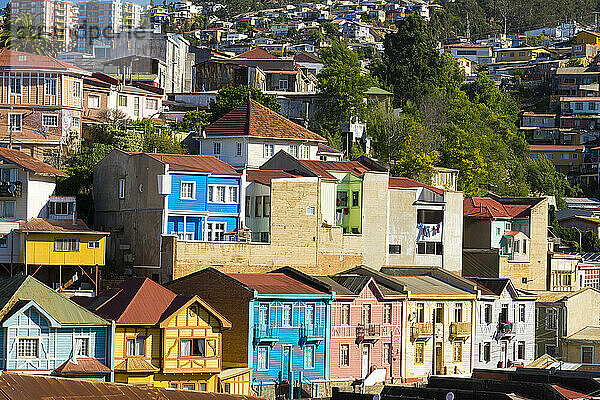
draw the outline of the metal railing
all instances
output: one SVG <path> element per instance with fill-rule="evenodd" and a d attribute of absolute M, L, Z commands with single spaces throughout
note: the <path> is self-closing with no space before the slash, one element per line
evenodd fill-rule
<path fill-rule="evenodd" d="M 356 336 L 359 337 L 375 337 L 380 336 L 381 333 L 380 324 L 370 323 L 368 324 L 360 324 L 356 326 Z"/>
<path fill-rule="evenodd" d="M 450 325 L 450 335 L 454 337 L 467 337 L 471 335 L 471 323 L 469 322 L 452 322 Z"/>

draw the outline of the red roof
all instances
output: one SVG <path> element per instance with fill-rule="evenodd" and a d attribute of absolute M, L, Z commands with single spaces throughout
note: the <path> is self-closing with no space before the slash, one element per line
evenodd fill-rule
<path fill-rule="evenodd" d="M 587 398 L 591 398 L 593 397 L 586 394 L 568 389 L 567 389 L 559 385 L 557 385 L 553 384 L 552 387 L 564 397 L 567 399 L 576 399 Z"/>
<path fill-rule="evenodd" d="M 256 60 L 275 59 L 280 58 L 276 56 L 259 47 L 254 47 L 256 48 L 251 49 L 240 54 L 232 58 L 243 59 L 252 59 Z"/>
<path fill-rule="evenodd" d="M 204 172 L 209 173 L 223 175 L 241 175 L 238 171 L 228 164 L 213 156 L 199 155 L 186 155 L 172 154 L 150 153 L 143 153 L 165 164 L 169 164 L 169 170 L 176 171 Z"/>
<path fill-rule="evenodd" d="M 401 177 L 389 177 L 389 188 L 414 188 L 419 187 L 426 188 L 438 194 L 442 195 L 445 191 L 442 189 L 420 182 L 409 178 Z"/>
<path fill-rule="evenodd" d="M 33 173 L 41 175 L 48 175 L 68 177 L 67 174 L 57 169 L 18 150 L 0 147 L 0 159 L 3 159 L 19 166 Z"/>
<path fill-rule="evenodd" d="M 34 54 L 18 51 L 6 49 L 0 49 L 0 68 L 21 68 L 29 70 L 43 69 L 47 69 L 68 72 L 72 72 L 89 75 L 88 72 L 70 63 L 58 60 L 58 59 L 48 56 Z"/>
<path fill-rule="evenodd" d="M 266 107 L 252 99 L 249 99 L 216 121 L 205 128 L 206 136 L 246 136 L 270 138 L 275 138 L 318 141 L 325 142 L 326 139 L 315 133 L 291 121 L 274 111 Z"/>
<path fill-rule="evenodd" d="M 62 374 L 68 374 L 72 373 L 79 374 L 106 374 L 112 372 L 111 369 L 106 366 L 96 359 L 92 358 L 78 358 L 76 359 L 70 359 L 66 361 L 54 370 L 55 373 Z"/>
<path fill-rule="evenodd" d="M 365 172 L 371 171 L 369 168 L 357 161 L 332 161 L 310 160 L 299 160 L 302 164 L 314 172 L 314 173 L 323 178 L 337 179 L 327 171 L 338 171 L 351 172 L 361 178 Z"/>
<path fill-rule="evenodd" d="M 297 62 L 318 63 L 323 63 L 323 61 L 319 58 L 316 55 L 305 52 L 300 52 L 294 56 L 294 61 Z"/>
<path fill-rule="evenodd" d="M 262 170 L 248 169 L 247 172 L 247 181 L 251 181 L 263 184 L 264 185 L 270 186 L 272 179 L 281 178 L 292 178 L 297 176 L 281 170 Z"/>
<path fill-rule="evenodd" d="M 262 294 L 326 294 L 326 293 L 300 282 L 282 273 L 231 273 L 226 275 L 251 288 Z"/>
<path fill-rule="evenodd" d="M 585 147 L 584 145 L 548 145 L 538 144 L 536 145 L 529 145 L 530 151 L 584 151 Z"/>
<path fill-rule="evenodd" d="M 505 231 L 503 235 L 510 236 L 515 236 L 520 233 L 522 232 L 519 231 Z"/>
<path fill-rule="evenodd" d="M 81 219 L 77 219 L 74 225 L 72 219 L 56 219 L 30 218 L 29 220 L 20 223 L 19 231 L 31 233 L 44 233 L 48 232 L 55 233 L 73 233 L 96 234 L 101 234 L 108 235 L 108 233 L 93 230 L 88 227 Z"/>
<path fill-rule="evenodd" d="M 502 198 L 496 199 L 488 197 L 471 197 L 463 200 L 463 216 L 486 218 L 508 218 L 525 217 L 529 215 L 530 208 L 537 203 L 540 199 L 529 199 L 529 201 L 525 200 L 520 203 L 511 198 L 510 201 L 502 202 Z"/>

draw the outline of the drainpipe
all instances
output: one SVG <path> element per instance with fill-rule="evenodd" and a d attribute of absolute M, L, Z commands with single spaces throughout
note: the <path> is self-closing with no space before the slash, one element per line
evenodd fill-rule
<path fill-rule="evenodd" d="M 115 353 L 116 331 L 116 325 L 114 320 L 111 320 L 110 331 L 110 339 L 109 344 L 110 342 L 109 355 L 109 368 L 111 369 L 110 378 L 110 382 L 114 382 L 114 359 Z"/>
<path fill-rule="evenodd" d="M 27 250 L 27 241 L 28 233 L 25 233 L 24 242 L 24 261 L 25 271 L 25 275 L 28 275 L 28 269 Z"/>

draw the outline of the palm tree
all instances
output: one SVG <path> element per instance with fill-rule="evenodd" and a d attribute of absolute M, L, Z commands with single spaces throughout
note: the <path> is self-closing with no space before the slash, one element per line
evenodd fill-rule
<path fill-rule="evenodd" d="M 9 24 L 9 29 L 5 29 L 0 35 L 0 47 L 21 51 L 29 53 L 45 55 L 54 55 L 56 51 L 55 47 L 48 34 L 44 30 L 43 26 L 35 23 L 36 16 L 28 13 L 22 13 L 17 16 L 15 20 Z"/>

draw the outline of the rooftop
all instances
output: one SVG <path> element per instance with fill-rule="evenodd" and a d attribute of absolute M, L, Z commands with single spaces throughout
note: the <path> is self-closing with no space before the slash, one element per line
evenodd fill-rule
<path fill-rule="evenodd" d="M 45 163 L 30 156 L 23 152 L 18 150 L 0 147 L 0 159 L 7 161 L 19 166 L 24 169 L 35 174 L 42 175 L 57 176 L 68 177 L 67 174 Z"/>
<path fill-rule="evenodd" d="M 150 153 L 142 153 L 164 164 L 168 164 L 171 171 L 202 172 L 223 175 L 241 175 L 238 171 L 228 164 L 213 156 L 203 155 L 188 155 L 172 154 Z M 137 153 L 129 153 L 133 155 Z"/>
<path fill-rule="evenodd" d="M 524 218 L 529 216 L 530 210 L 533 206 L 537 205 L 543 199 L 539 198 L 504 198 L 491 195 L 481 197 L 474 197 L 463 199 L 463 215 L 468 217 L 489 218 Z"/>
<path fill-rule="evenodd" d="M 20 223 L 19 231 L 23 232 L 32 233 L 70 233 L 99 234 L 108 235 L 108 232 L 101 232 L 90 229 L 81 219 L 77 219 L 76 224 L 74 224 L 72 219 L 54 219 L 32 218 L 28 220 Z"/>
<path fill-rule="evenodd" d="M 247 181 L 256 182 L 267 186 L 271 186 L 271 180 L 281 178 L 293 178 L 297 176 L 281 170 L 265 170 L 247 169 Z"/>
<path fill-rule="evenodd" d="M 567 145 L 537 144 L 535 145 L 529 145 L 530 152 L 541 151 L 579 151 L 583 152 L 586 146 L 582 145 Z"/>
<path fill-rule="evenodd" d="M 313 294 L 317 295 L 326 294 L 325 292 L 316 289 L 310 286 L 300 282 L 282 273 L 231 273 L 226 275 L 261 294 Z"/>
<path fill-rule="evenodd" d="M 408 178 L 402 177 L 389 177 L 389 188 L 416 188 L 420 187 L 428 189 L 438 194 L 443 195 L 445 191 L 442 189 Z"/>
<path fill-rule="evenodd" d="M 269 59 L 280 59 L 276 56 L 259 47 L 256 47 L 244 52 L 232 58 L 239 59 L 262 59 L 260 60 Z"/>
<path fill-rule="evenodd" d="M 350 172 L 361 178 L 365 172 L 371 171 L 369 168 L 357 161 L 340 161 L 304 160 L 300 160 L 298 161 L 308 168 L 318 176 L 323 178 L 332 179 L 337 179 L 329 173 L 332 171 Z"/>
<path fill-rule="evenodd" d="M 47 70 L 53 70 L 74 73 L 81 75 L 90 75 L 90 73 L 70 63 L 48 56 L 41 55 L 6 49 L 0 49 L 0 68 L 20 68 L 28 70 L 36 70 L 40 69 Z"/>
<path fill-rule="evenodd" d="M 596 326 L 587 326 L 565 338 L 564 340 L 568 342 L 600 342 L 600 327 Z"/>

